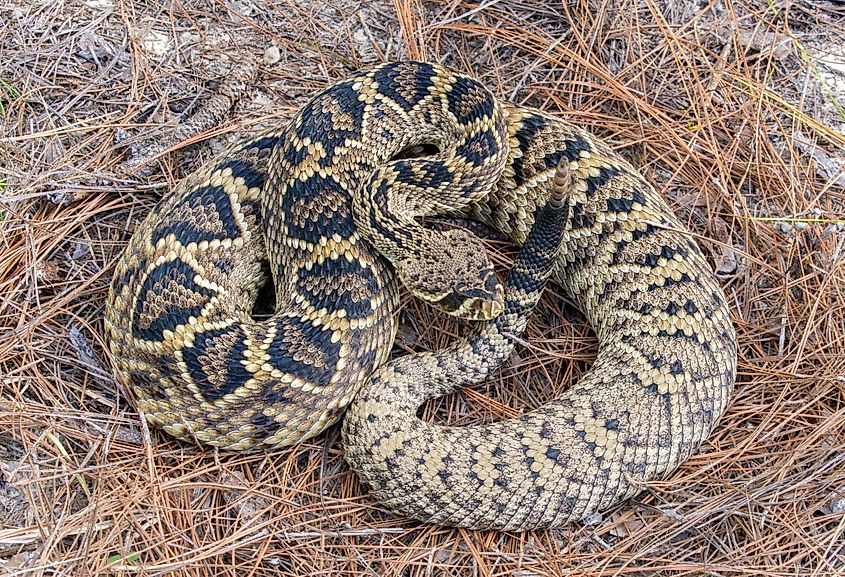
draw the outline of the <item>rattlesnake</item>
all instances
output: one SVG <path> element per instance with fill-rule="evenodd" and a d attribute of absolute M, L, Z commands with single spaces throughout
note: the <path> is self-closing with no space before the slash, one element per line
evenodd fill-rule
<path fill-rule="evenodd" d="M 696 243 L 653 187 L 606 145 L 583 130 L 551 115 L 499 101 L 476 80 L 427 63 L 405 62 L 377 66 L 318 93 L 286 126 L 236 145 L 178 185 L 137 229 L 116 268 L 106 310 L 106 333 L 120 380 L 132 389 L 147 420 L 174 435 L 230 449 L 283 446 L 314 436 L 336 420 L 355 398 L 343 429 L 347 460 L 388 506 L 416 518 L 453 525 L 518 529 L 562 524 L 630 496 L 649 480 L 669 474 L 700 445 L 726 407 L 735 380 L 736 344 L 725 298 Z M 501 316 L 502 293 L 474 236 L 458 231 L 447 237 L 416 224 L 419 217 L 456 214 L 484 222 L 522 245 L 549 193 L 558 166 L 571 174 L 564 242 L 552 277 L 587 316 L 599 341 L 599 355 L 588 373 L 560 398 L 521 417 L 485 426 L 452 428 L 425 424 L 414 416 L 419 403 L 450 388 L 450 383 L 424 384 L 478 361 L 480 333 L 502 329 L 497 319 L 449 350 L 462 356 L 449 360 L 441 354 L 406 357 L 385 365 L 396 328 L 399 286 L 384 258 L 396 265 L 398 276 L 413 293 L 454 314 L 479 319 Z M 260 261 L 268 259 L 276 290 L 276 313 L 268 320 L 254 321 L 249 314 L 264 276 Z M 436 149 L 423 159 L 403 157 L 414 149 Z M 467 374 L 467 380 L 481 379 L 490 367 Z"/>

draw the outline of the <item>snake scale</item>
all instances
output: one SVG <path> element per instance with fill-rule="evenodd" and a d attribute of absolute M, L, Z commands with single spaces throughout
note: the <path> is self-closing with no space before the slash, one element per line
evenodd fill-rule
<path fill-rule="evenodd" d="M 362 71 L 317 93 L 286 125 L 236 144 L 177 185 L 136 229 L 116 267 L 105 311 L 105 331 L 119 380 L 131 390 L 147 421 L 177 437 L 235 450 L 286 446 L 314 436 L 345 414 L 342 436 L 346 458 L 380 501 L 395 512 L 436 524 L 514 530 L 563 525 L 638 493 L 649 480 L 665 477 L 699 447 L 726 408 L 736 377 L 736 342 L 726 300 L 696 242 L 654 188 L 628 162 L 581 128 L 540 111 L 500 101 L 476 80 L 425 62 L 396 62 Z M 519 417 L 485 425 L 452 427 L 429 424 L 415 417 L 419 404 L 464 384 L 481 381 L 506 357 L 536 298 L 509 282 L 503 291 L 477 238 L 461 229 L 438 233 L 420 224 L 422 217 L 455 215 L 481 221 L 523 246 L 552 192 L 560 186 L 565 174 L 567 220 L 551 277 L 584 313 L 599 340 L 599 354 L 588 372 L 558 398 Z M 442 351 L 403 356 L 388 362 L 396 328 L 401 281 L 413 294 L 454 315 L 481 321 L 464 337 Z M 257 318 L 251 307 L 270 274 L 277 298 L 270 318 Z"/>

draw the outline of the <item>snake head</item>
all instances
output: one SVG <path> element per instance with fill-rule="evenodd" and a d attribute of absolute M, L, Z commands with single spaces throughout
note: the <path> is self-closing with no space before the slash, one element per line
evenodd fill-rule
<path fill-rule="evenodd" d="M 469 320 L 488 320 L 497 317 L 504 309 L 504 289 L 498 278 L 484 246 L 478 238 L 463 229 L 454 229 L 441 232 L 426 231 L 413 251 L 396 262 L 397 273 L 401 281 L 414 296 L 453 316 Z"/>

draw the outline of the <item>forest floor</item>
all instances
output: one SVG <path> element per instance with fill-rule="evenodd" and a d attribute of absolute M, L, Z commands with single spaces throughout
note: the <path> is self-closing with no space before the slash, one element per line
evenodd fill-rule
<path fill-rule="evenodd" d="M 0 550 L 0 573 L 12 575 L 580 575 L 845 576 L 845 18 L 843 2 L 799 0 L 554 0 L 484 0 L 270 1 L 8 0 L 0 6 Z M 448 529 L 407 521 L 381 508 L 345 464 L 337 428 L 291 449 L 244 455 L 204 450 L 144 429 L 126 391 L 117 384 L 103 340 L 103 306 L 116 259 L 134 228 L 166 190 L 226 145 L 256 129 L 282 123 L 314 92 L 364 66 L 398 58 L 431 59 L 482 79 L 497 95 L 563 116 L 606 140 L 654 182 L 701 244 L 728 297 L 739 341 L 738 382 L 729 408 L 701 450 L 666 480 L 649 484 L 640 495 L 588 520 L 559 529 L 520 533 Z M 423 417 L 452 425 L 486 422 L 519 414 L 555 397 L 589 368 L 598 346 L 587 322 L 552 288 L 525 334 L 531 348 L 520 348 L 491 382 L 429 403 Z M 439 348 L 456 336 L 460 326 L 405 296 L 397 351 Z M 222 123 L 180 138 L 180 126 L 196 108 L 224 94 L 237 94 Z M 492 244 L 504 265 L 514 256 L 512 248 Z"/>

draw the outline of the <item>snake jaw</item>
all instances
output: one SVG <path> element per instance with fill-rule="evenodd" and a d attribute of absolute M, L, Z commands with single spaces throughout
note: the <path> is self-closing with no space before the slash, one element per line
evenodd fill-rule
<path fill-rule="evenodd" d="M 504 287 L 499 281 L 494 269 L 489 268 L 480 272 L 479 277 L 482 281 L 477 285 L 471 285 L 464 281 L 456 282 L 448 292 L 430 298 L 417 294 L 433 306 L 452 316 L 466 320 L 477 321 L 493 320 L 504 311 Z"/>
<path fill-rule="evenodd" d="M 504 311 L 504 288 L 481 240 L 465 229 L 452 229 L 442 232 L 434 232 L 424 229 L 418 229 L 417 248 L 403 252 L 394 265 L 401 282 L 413 296 L 454 317 L 469 320 L 492 320 Z"/>
<path fill-rule="evenodd" d="M 491 320 L 497 317 L 503 312 L 505 307 L 504 288 L 498 279 L 494 270 L 490 268 L 485 279 L 485 294 L 467 302 L 468 303 L 467 312 L 461 317 L 471 320 Z"/>
<path fill-rule="evenodd" d="M 504 310 L 504 301 L 503 300 L 484 301 L 477 310 L 478 310 L 478 316 L 470 319 L 480 321 L 487 320 L 491 320 L 499 316 Z M 502 298 L 505 295 L 502 291 Z"/>
<path fill-rule="evenodd" d="M 473 321 L 481 321 L 492 320 L 501 314 L 504 309 L 504 305 L 503 301 L 488 299 L 490 298 L 466 298 L 461 295 L 457 295 L 451 293 L 440 300 L 430 304 L 452 316 L 463 319 Z M 447 303 L 451 300 L 460 300 L 460 304 L 455 308 L 450 308 Z"/>

